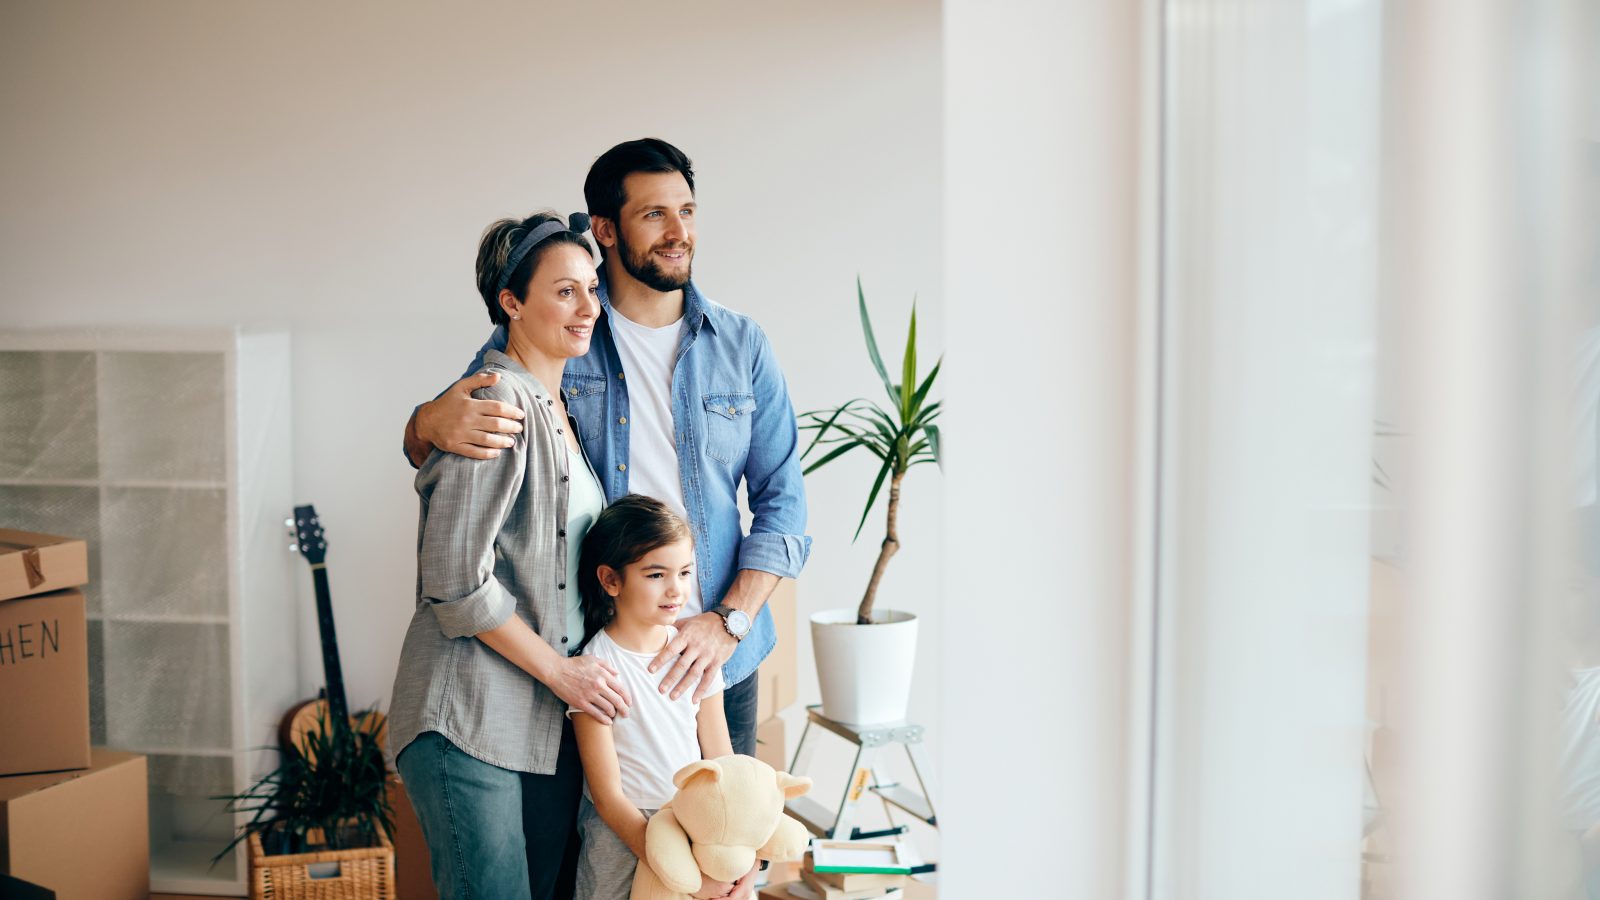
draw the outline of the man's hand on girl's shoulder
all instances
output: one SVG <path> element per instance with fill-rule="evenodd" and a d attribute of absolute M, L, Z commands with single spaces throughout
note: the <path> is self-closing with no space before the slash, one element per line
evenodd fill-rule
<path fill-rule="evenodd" d="M 671 692 L 671 699 L 676 700 L 692 687 L 695 702 L 702 700 L 714 684 L 716 674 L 732 655 L 739 643 L 727 631 L 720 616 L 712 611 L 678 621 L 678 634 L 658 654 L 648 667 L 651 673 L 658 672 L 676 657 L 678 662 L 661 679 L 660 690 L 664 693 Z"/>

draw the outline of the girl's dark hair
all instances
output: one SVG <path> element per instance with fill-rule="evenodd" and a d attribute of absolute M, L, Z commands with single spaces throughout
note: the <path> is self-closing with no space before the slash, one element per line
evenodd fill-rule
<path fill-rule="evenodd" d="M 534 229 L 549 221 L 567 222 L 565 218 L 547 208 L 522 219 L 500 219 L 488 226 L 482 235 L 476 261 L 476 280 L 478 292 L 485 303 L 492 323 L 498 326 L 507 325 L 509 318 L 499 302 L 498 284 L 503 270 L 517 244 Z M 525 302 L 532 275 L 543 256 L 550 248 L 562 244 L 570 244 L 580 247 L 592 257 L 593 251 L 587 240 L 581 235 L 568 230 L 560 230 L 542 240 L 526 254 L 511 274 L 507 287 L 519 302 Z"/>
<path fill-rule="evenodd" d="M 611 567 L 620 574 L 625 568 L 657 548 L 685 539 L 692 539 L 692 532 L 684 521 L 659 500 L 639 494 L 628 494 L 609 505 L 597 518 L 584 538 L 580 554 L 578 584 L 584 618 L 584 639 L 573 652 L 580 652 L 596 634 L 616 618 L 615 599 L 605 591 L 599 580 L 598 569 L 602 565 Z"/>

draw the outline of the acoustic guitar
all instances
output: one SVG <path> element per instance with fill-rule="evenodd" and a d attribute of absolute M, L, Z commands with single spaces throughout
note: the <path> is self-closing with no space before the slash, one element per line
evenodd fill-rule
<path fill-rule="evenodd" d="M 385 737 L 385 718 L 374 709 L 353 717 L 349 714 L 333 616 L 326 566 L 326 536 L 313 505 L 295 507 L 293 518 L 285 521 L 295 542 L 291 549 L 297 549 L 310 565 L 314 582 L 325 685 L 317 698 L 304 701 L 291 708 L 279 723 L 279 739 L 283 749 L 305 753 L 305 734 L 322 730 L 325 722 L 348 720 L 356 730 L 374 734 L 382 744 Z"/>

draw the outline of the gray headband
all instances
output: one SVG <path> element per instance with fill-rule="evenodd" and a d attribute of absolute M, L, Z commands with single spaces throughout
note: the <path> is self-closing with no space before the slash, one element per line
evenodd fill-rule
<path fill-rule="evenodd" d="M 580 235 L 589 230 L 590 224 L 589 216 L 580 212 L 574 212 L 566 223 L 556 220 L 550 220 L 538 226 L 517 243 L 509 255 L 497 283 L 496 293 L 507 288 L 512 276 L 529 252 L 537 245 L 555 234 L 565 231 Z"/>

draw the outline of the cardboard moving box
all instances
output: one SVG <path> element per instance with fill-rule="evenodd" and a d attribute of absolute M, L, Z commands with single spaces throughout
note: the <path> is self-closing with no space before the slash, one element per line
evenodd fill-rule
<path fill-rule="evenodd" d="M 773 618 L 776 634 L 776 645 L 757 671 L 758 682 L 757 723 L 765 723 L 777 713 L 793 704 L 797 697 L 796 581 L 783 578 L 768 602 Z"/>
<path fill-rule="evenodd" d="M 87 546 L 83 540 L 0 528 L 0 600 L 55 591 L 85 585 L 88 580 Z"/>
<path fill-rule="evenodd" d="M 787 771 L 789 762 L 786 756 L 786 736 L 784 719 L 778 717 L 774 717 L 758 725 L 756 733 L 756 757 L 779 771 Z"/>
<path fill-rule="evenodd" d="M 0 775 L 80 769 L 90 765 L 88 641 L 84 594 L 76 589 L 0 601 Z"/>
<path fill-rule="evenodd" d="M 96 749 L 88 770 L 60 773 L 0 778 L 0 871 L 55 891 L 58 900 L 145 900 L 149 895 L 148 793 L 146 759 L 140 755 Z"/>

